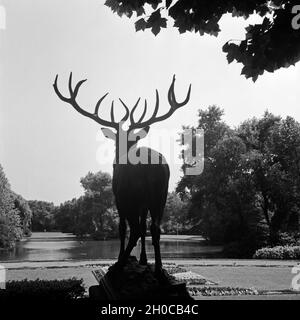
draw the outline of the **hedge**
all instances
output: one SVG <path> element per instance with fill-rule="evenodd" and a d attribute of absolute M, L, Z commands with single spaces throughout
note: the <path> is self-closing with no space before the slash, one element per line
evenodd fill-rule
<path fill-rule="evenodd" d="M 80 298 L 84 296 L 85 290 L 82 279 L 70 278 L 72 279 L 60 280 L 39 280 L 41 279 L 33 280 L 9 281 L 6 284 L 6 290 L 0 290 L 0 298 L 33 298 L 53 300 L 58 300 L 75 299 Z"/>
<path fill-rule="evenodd" d="M 253 258 L 258 259 L 279 259 L 283 260 L 283 259 L 287 260 L 292 259 L 300 259 L 300 246 L 277 246 L 273 247 L 269 247 L 258 249 L 255 253 L 253 257 Z"/>

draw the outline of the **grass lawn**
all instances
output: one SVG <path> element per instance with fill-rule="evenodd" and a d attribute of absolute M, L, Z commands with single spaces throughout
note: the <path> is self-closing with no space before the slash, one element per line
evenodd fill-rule
<path fill-rule="evenodd" d="M 189 269 L 204 276 L 205 278 L 217 283 L 221 286 L 228 286 L 250 288 L 254 288 L 260 290 L 274 290 L 291 289 L 291 282 L 294 275 L 291 272 L 291 267 L 263 267 L 251 266 L 235 267 L 211 266 L 207 267 L 203 266 L 191 266 Z"/>
<path fill-rule="evenodd" d="M 290 289 L 293 276 L 290 263 L 285 264 L 281 263 L 275 266 L 273 261 L 269 266 L 256 264 L 253 260 L 253 265 L 245 263 L 243 260 L 236 260 L 236 265 L 234 265 L 228 260 L 215 260 L 215 264 L 207 266 L 203 260 L 195 260 L 185 264 L 183 259 L 176 264 L 184 267 L 188 270 L 198 273 L 208 280 L 212 281 L 223 287 L 230 287 L 253 288 L 259 290 L 277 290 Z M 17 267 L 17 264 L 7 264 L 7 280 L 21 280 L 26 278 L 30 280 L 39 279 L 51 280 L 58 279 L 67 279 L 73 277 L 82 278 L 86 288 L 93 285 L 97 284 L 91 270 L 99 268 L 99 264 L 91 265 L 82 265 L 70 262 L 66 265 L 53 263 L 49 264 L 27 266 Z M 212 260 L 208 263 L 212 264 Z"/>

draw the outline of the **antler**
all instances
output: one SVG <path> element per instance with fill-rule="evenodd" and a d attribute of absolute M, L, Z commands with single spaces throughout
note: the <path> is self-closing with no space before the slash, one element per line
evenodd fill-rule
<path fill-rule="evenodd" d="M 70 97 L 68 98 L 62 95 L 57 86 L 58 75 L 56 75 L 55 80 L 53 86 L 56 93 L 59 98 L 63 101 L 72 105 L 76 111 L 83 115 L 92 119 L 98 123 L 104 126 L 112 127 L 113 128 L 118 129 L 119 123 L 115 122 L 114 117 L 114 101 L 112 101 L 111 108 L 111 121 L 105 120 L 99 117 L 98 113 L 99 109 L 101 103 L 108 94 L 107 93 L 99 99 L 95 107 L 94 113 L 91 113 L 81 108 L 78 104 L 76 100 L 77 95 L 79 90 L 81 86 L 87 79 L 79 81 L 76 85 L 74 90 L 72 84 L 72 71 L 69 77 L 69 85 L 68 83 L 69 89 Z M 129 110 L 125 104 L 123 104 L 126 110 L 126 114 L 121 121 L 126 121 L 129 116 Z"/>
<path fill-rule="evenodd" d="M 175 80 L 175 76 L 174 74 L 173 79 L 168 92 L 168 100 L 171 107 L 167 113 L 163 115 L 157 117 L 157 113 L 159 108 L 159 95 L 157 89 L 156 92 L 156 102 L 153 114 L 152 115 L 149 119 L 143 122 L 141 121 L 143 120 L 146 113 L 147 107 L 147 101 L 145 100 L 144 110 L 143 111 L 142 115 L 138 121 L 136 123 L 134 120 L 133 115 L 136 109 L 140 99 L 139 99 L 134 107 L 130 113 L 130 123 L 131 121 L 130 129 L 144 128 L 156 122 L 158 122 L 164 120 L 168 118 L 178 109 L 188 103 L 188 102 L 190 98 L 191 88 L 191 83 L 189 86 L 188 92 L 186 97 L 184 101 L 180 103 L 177 102 L 175 96 L 174 90 Z M 124 103 L 123 104 L 125 107 Z"/>

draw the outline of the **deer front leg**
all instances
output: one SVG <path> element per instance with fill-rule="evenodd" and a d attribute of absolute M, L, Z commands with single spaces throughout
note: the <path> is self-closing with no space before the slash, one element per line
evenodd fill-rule
<path fill-rule="evenodd" d="M 158 209 L 156 208 L 152 208 L 154 209 L 150 210 L 152 221 L 151 227 L 152 243 L 154 247 L 155 257 L 155 273 L 156 277 L 162 284 L 170 282 L 169 281 L 167 275 L 164 271 L 162 267 L 161 255 L 160 250 L 160 232 L 161 234 L 160 223 L 162 218 L 163 210 L 162 208 Z"/>
<path fill-rule="evenodd" d="M 152 243 L 154 247 L 155 259 L 155 272 L 157 275 L 161 274 L 162 270 L 162 264 L 160 250 L 160 228 L 159 223 L 155 220 L 153 221 L 152 222 L 151 227 Z"/>
<path fill-rule="evenodd" d="M 162 266 L 161 256 L 160 249 L 160 221 L 155 219 L 152 223 L 151 228 L 152 239 L 152 243 L 154 247 L 155 257 L 155 275 L 161 284 L 168 284 L 169 280 L 167 275 L 163 269 Z"/>
<path fill-rule="evenodd" d="M 117 266 L 122 268 L 126 263 L 134 247 L 135 247 L 140 236 L 140 226 L 138 218 L 138 215 L 134 221 L 129 221 L 130 231 L 130 235 L 128 243 L 124 252 L 120 257 L 118 261 Z"/>
<path fill-rule="evenodd" d="M 127 262 L 131 252 L 134 247 L 135 247 L 140 236 L 140 229 L 138 217 L 137 215 L 137 220 L 133 222 L 131 221 L 127 221 L 129 222 L 130 230 L 130 234 L 128 243 L 125 250 L 124 249 L 124 245 L 123 238 L 125 242 L 125 234 L 124 229 L 126 232 L 126 224 L 125 219 L 120 219 L 120 230 L 123 232 L 120 232 L 120 237 L 121 243 L 120 252 L 118 260 L 114 265 L 109 268 L 109 272 L 110 276 L 114 277 L 117 274 L 122 271 Z"/>
<path fill-rule="evenodd" d="M 126 228 L 126 222 L 125 218 L 121 217 L 120 216 L 119 227 L 120 247 L 120 250 L 118 260 L 120 260 L 121 256 L 123 256 L 125 250 L 125 246 Z"/>

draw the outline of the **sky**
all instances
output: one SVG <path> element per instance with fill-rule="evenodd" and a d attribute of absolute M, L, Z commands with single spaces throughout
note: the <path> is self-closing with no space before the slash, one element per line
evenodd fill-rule
<path fill-rule="evenodd" d="M 166 29 L 156 37 L 150 32 L 134 32 L 134 19 L 122 18 L 110 11 L 101 0 L 21 0 L 0 0 L 1 13 L 5 8 L 6 19 L 5 28 L 0 28 L 0 161 L 14 191 L 29 199 L 50 201 L 56 204 L 80 196 L 83 192 L 79 180 L 89 172 L 105 171 L 112 173 L 112 163 L 102 161 L 105 150 L 113 152 L 113 142 L 106 142 L 97 123 L 80 115 L 70 106 L 59 100 L 52 88 L 55 75 L 59 74 L 58 84 L 62 92 L 67 94 L 68 73 L 72 70 L 74 80 L 88 79 L 78 94 L 79 105 L 92 112 L 97 99 L 105 93 L 110 92 L 100 110 L 101 116 L 108 120 L 111 100 L 115 100 L 116 118 L 120 118 L 123 110 L 118 102 L 120 96 L 128 106 L 133 106 L 138 97 L 147 98 L 149 109 L 155 105 L 155 89 L 159 90 L 161 100 L 160 109 L 161 114 L 168 110 L 167 91 L 171 83 L 173 74 L 176 74 L 175 94 L 179 101 L 184 99 L 189 83 L 193 84 L 190 102 L 163 122 L 152 125 L 149 134 L 155 138 L 180 131 L 182 125 L 195 125 L 197 121 L 197 110 L 216 104 L 225 110 L 224 120 L 233 127 L 248 118 L 261 116 L 266 109 L 283 117 L 290 115 L 300 122 L 299 93 L 300 65 L 280 70 L 273 74 L 267 73 L 254 83 L 240 75 L 241 65 L 234 63 L 228 65 L 222 46 L 229 39 L 244 39 L 244 29 L 248 24 L 257 22 L 260 18 L 254 17 L 247 21 L 227 16 L 221 19 L 222 31 L 218 38 L 189 33 L 181 35 L 173 28 Z M 169 162 L 171 173 L 170 190 L 174 189 L 182 173 L 177 155 L 175 151 Z M 168 140 L 154 145 L 159 152 L 170 154 Z"/>

